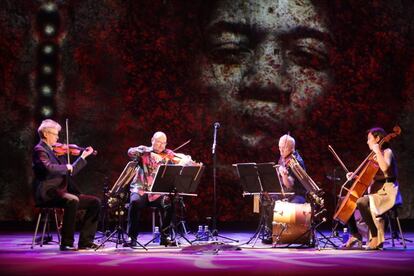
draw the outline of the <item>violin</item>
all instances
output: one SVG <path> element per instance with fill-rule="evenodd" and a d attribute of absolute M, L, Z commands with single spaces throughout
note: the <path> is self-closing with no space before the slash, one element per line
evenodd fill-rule
<path fill-rule="evenodd" d="M 158 159 L 158 162 L 163 162 L 165 163 L 170 162 L 177 165 L 184 165 L 182 166 L 190 165 L 194 165 L 197 163 L 196 162 L 192 160 L 191 156 L 180 153 L 176 153 L 170 150 L 166 150 L 166 151 L 159 153 L 151 152 L 151 155 L 157 159 Z"/>
<path fill-rule="evenodd" d="M 73 144 L 67 144 L 57 143 L 52 146 L 55 155 L 60 156 L 66 155 L 69 151 L 69 154 L 75 156 L 79 156 L 86 148 Z M 98 153 L 95 149 L 92 154 L 95 155 Z"/>

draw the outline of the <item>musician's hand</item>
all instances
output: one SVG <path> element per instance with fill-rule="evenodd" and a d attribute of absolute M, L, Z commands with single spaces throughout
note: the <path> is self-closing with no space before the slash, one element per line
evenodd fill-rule
<path fill-rule="evenodd" d="M 280 166 L 279 169 L 279 173 L 283 176 L 288 176 L 288 171 L 284 166 Z"/>
<path fill-rule="evenodd" d="M 66 164 L 67 169 L 71 174 L 73 171 L 73 166 L 70 164 Z"/>
<path fill-rule="evenodd" d="M 380 144 L 373 144 L 372 146 L 372 150 L 373 150 L 375 154 L 377 154 L 381 152 L 379 145 Z"/>
<path fill-rule="evenodd" d="M 346 177 L 348 181 L 352 179 L 357 177 L 357 175 L 354 175 L 354 172 L 348 172 L 346 175 Z"/>
<path fill-rule="evenodd" d="M 94 150 L 93 149 L 93 148 L 89 146 L 89 147 L 86 148 L 82 153 L 81 157 L 84 159 L 85 159 L 90 155 L 92 154 Z"/>

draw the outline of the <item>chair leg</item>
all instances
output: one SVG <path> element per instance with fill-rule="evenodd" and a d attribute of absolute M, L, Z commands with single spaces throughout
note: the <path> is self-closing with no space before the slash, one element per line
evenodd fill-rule
<path fill-rule="evenodd" d="M 394 236 L 394 230 L 392 224 L 393 220 L 392 222 L 391 214 L 388 213 L 387 217 L 388 219 L 388 225 L 390 236 L 391 234 L 392 247 L 395 247 Z"/>
<path fill-rule="evenodd" d="M 60 228 L 58 219 L 57 214 L 56 208 L 53 209 L 54 213 L 56 227 L 57 233 L 58 241 L 59 245 L 61 241 L 60 234 L 61 236 L 60 232 Z"/>
<path fill-rule="evenodd" d="M 47 208 L 46 212 L 45 221 L 44 220 L 43 230 L 42 234 L 41 239 L 40 247 L 42 247 L 44 243 L 44 239 L 47 223 L 48 225 L 49 211 Z"/>
<path fill-rule="evenodd" d="M 406 249 L 406 244 L 402 229 L 400 223 L 399 218 L 400 217 L 396 216 L 396 219 L 399 230 L 401 237 L 404 249 Z"/>
<path fill-rule="evenodd" d="M 155 231 L 155 209 L 152 209 L 152 233 L 156 232 Z"/>
<path fill-rule="evenodd" d="M 42 215 L 42 211 L 39 212 L 41 213 L 39 213 L 36 226 L 33 238 L 31 248 L 32 250 L 34 247 L 36 238 L 38 230 Z"/>

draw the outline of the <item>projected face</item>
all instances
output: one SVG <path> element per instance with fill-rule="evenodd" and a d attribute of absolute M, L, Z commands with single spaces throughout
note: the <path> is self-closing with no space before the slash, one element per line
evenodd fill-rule
<path fill-rule="evenodd" d="M 331 42 L 325 19 L 308 0 L 248 0 L 224 0 L 216 4 L 205 26 L 205 53 L 198 64 L 202 89 L 216 99 L 213 108 L 219 111 L 218 118 L 234 129 L 233 133 L 242 139 L 243 143 L 248 146 L 261 147 L 274 143 L 275 133 L 303 126 L 306 122 L 307 113 L 319 101 L 331 82 L 329 66 L 329 54 Z"/>

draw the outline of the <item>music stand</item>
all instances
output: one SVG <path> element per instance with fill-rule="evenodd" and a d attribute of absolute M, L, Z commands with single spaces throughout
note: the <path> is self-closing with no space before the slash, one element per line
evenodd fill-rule
<path fill-rule="evenodd" d="M 130 183 L 136 172 L 136 169 L 138 165 L 138 161 L 129 161 L 115 183 L 111 189 L 108 193 L 108 201 L 110 201 L 109 205 L 116 205 L 117 223 L 117 227 L 105 240 L 101 242 L 95 250 L 96 251 L 104 245 L 108 241 L 114 236 L 116 235 L 115 243 L 117 249 L 119 244 L 126 243 L 126 241 L 124 237 L 125 231 L 122 227 L 123 223 L 124 205 L 124 201 L 125 195 L 123 192 L 126 186 Z M 130 238 L 134 241 L 141 247 L 146 250 L 148 249 L 134 238 Z"/>
<path fill-rule="evenodd" d="M 236 168 L 237 173 L 240 179 L 240 183 L 243 189 L 243 196 L 250 195 L 260 195 L 261 202 L 264 198 L 264 195 L 280 195 L 284 196 L 291 193 L 285 193 L 277 172 L 278 166 L 273 162 L 269 162 L 267 163 L 241 163 L 233 164 Z M 266 225 L 269 218 L 266 211 L 261 206 L 260 211 L 261 214 L 259 224 L 254 234 L 245 244 L 249 244 L 253 239 L 254 241 L 252 247 L 254 247 L 259 237 L 263 237 L 267 234 L 271 233 L 271 229 Z"/>
<path fill-rule="evenodd" d="M 180 233 L 177 229 L 176 217 L 175 213 L 174 202 L 180 202 L 180 196 L 197 196 L 196 192 L 199 182 L 204 171 L 205 166 L 185 166 L 170 164 L 162 165 L 158 167 L 154 180 L 150 188 L 150 192 L 145 192 L 149 194 L 173 195 L 172 212 L 172 223 L 162 231 L 166 231 L 169 227 L 174 237 L 177 233 L 190 244 L 193 243 L 185 237 L 185 234 Z M 152 242 L 155 238 L 151 239 L 146 245 Z"/>

